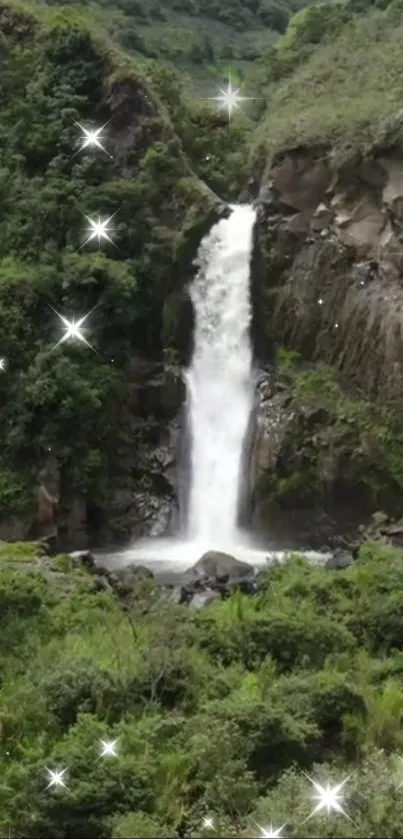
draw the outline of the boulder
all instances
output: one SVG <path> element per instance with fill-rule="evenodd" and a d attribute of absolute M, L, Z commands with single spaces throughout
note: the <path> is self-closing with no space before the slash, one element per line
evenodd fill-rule
<path fill-rule="evenodd" d="M 88 550 L 77 550 L 79 551 L 70 552 L 68 555 L 72 561 L 73 567 L 83 565 L 86 569 L 92 573 L 97 573 L 97 567 L 96 569 L 95 559 L 92 553 Z"/>
<path fill-rule="evenodd" d="M 135 600 L 142 597 L 154 580 L 154 575 L 148 568 L 141 566 L 130 565 L 112 572 L 103 571 L 109 583 L 119 598 L 126 600 Z"/>
<path fill-rule="evenodd" d="M 182 580 L 182 584 L 190 583 L 195 580 L 201 578 L 214 579 L 218 582 L 225 577 L 225 582 L 232 582 L 255 575 L 254 568 L 249 564 L 238 560 L 232 556 L 223 552 L 217 551 L 209 551 L 202 556 L 191 568 L 186 571 Z"/>
<path fill-rule="evenodd" d="M 204 590 L 206 591 L 199 592 L 193 595 L 192 599 L 190 600 L 189 605 L 191 608 L 198 609 L 202 608 L 208 605 L 214 601 L 221 598 L 219 592 L 209 589 Z"/>
<path fill-rule="evenodd" d="M 388 516 L 385 512 L 381 511 L 377 511 L 373 513 L 371 518 L 372 526 L 376 528 L 380 528 L 386 526 L 389 520 Z"/>
<path fill-rule="evenodd" d="M 351 566 L 354 562 L 354 558 L 353 554 L 348 551 L 341 549 L 337 549 L 329 559 L 325 562 L 325 568 L 329 570 L 345 569 Z"/>

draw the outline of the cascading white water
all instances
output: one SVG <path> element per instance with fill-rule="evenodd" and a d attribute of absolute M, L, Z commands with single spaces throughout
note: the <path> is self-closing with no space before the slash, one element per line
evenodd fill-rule
<path fill-rule="evenodd" d="M 253 539 L 237 531 L 238 499 L 241 479 L 242 451 L 254 397 L 254 381 L 252 373 L 252 353 L 249 330 L 252 312 L 249 285 L 249 268 L 255 212 L 250 206 L 236 206 L 228 219 L 220 221 L 205 238 L 200 246 L 196 262 L 200 268 L 190 288 L 195 314 L 194 354 L 191 365 L 186 374 L 188 393 L 188 417 L 192 441 L 188 532 L 184 538 L 144 538 L 123 551 L 99 553 L 96 560 L 110 569 L 139 563 L 163 574 L 182 571 L 198 560 L 206 550 L 219 548 L 258 567 L 270 558 L 280 560 L 286 555 L 283 551 L 271 551 L 253 546 Z M 328 554 L 304 553 L 314 562 L 327 560 Z"/>
<path fill-rule="evenodd" d="M 253 230 L 256 213 L 251 206 L 235 206 L 230 217 L 219 221 L 201 243 L 195 263 L 199 269 L 190 289 L 195 316 L 194 351 L 191 365 L 186 374 L 188 394 L 188 418 L 191 435 L 191 478 L 188 517 L 188 538 L 212 547 L 236 542 L 238 505 L 243 445 L 253 404 L 254 386 L 252 371 L 252 351 L 250 339 L 251 306 L 249 280 Z"/>

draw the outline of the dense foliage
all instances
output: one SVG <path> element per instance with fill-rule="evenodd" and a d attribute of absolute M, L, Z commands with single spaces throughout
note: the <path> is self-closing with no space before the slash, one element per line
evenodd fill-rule
<path fill-rule="evenodd" d="M 212 832 L 202 824 L 210 816 L 219 836 L 258 836 L 256 825 L 287 824 L 285 836 L 401 836 L 403 828 L 402 770 L 397 755 L 402 747 L 403 688 L 401 643 L 403 628 L 402 588 L 403 553 L 366 544 L 354 566 L 343 572 L 309 566 L 300 556 L 262 572 L 260 593 L 253 598 L 239 593 L 198 613 L 176 605 L 160 595 L 151 580 L 136 576 L 119 601 L 113 593 L 96 590 L 96 579 L 80 568 L 71 569 L 69 558 L 35 559 L 35 546 L 3 545 L 0 561 L 1 630 L 0 744 L 2 768 L 0 791 L 0 827 L 2 834 L 51 837 L 123 837 L 206 836 Z M 335 784 L 353 773 L 343 790 L 343 808 L 348 816 L 319 814 L 305 821 L 314 808 L 313 787 L 304 773 L 318 782 Z M 68 768 L 65 787 L 50 787 L 46 769 Z M 117 757 L 100 757 L 100 741 L 117 740 Z"/>
<path fill-rule="evenodd" d="M 402 51 L 400 47 L 402 34 L 402 6 L 400 0 L 373 2 L 349 0 L 345 2 L 312 4 L 294 16 L 284 36 L 257 61 L 252 71 L 255 87 L 264 90 L 269 100 L 267 113 L 257 133 L 251 162 L 263 166 L 277 150 L 289 146 L 312 144 L 331 146 L 333 155 L 345 160 L 358 152 L 366 153 L 386 139 L 396 142 L 402 137 L 401 102 Z"/>
<path fill-rule="evenodd" d="M 80 4 L 63 1 L 63 5 L 78 5 L 90 9 L 93 14 L 123 46 L 136 54 L 169 62 L 189 71 L 191 75 L 208 77 L 210 67 L 230 61 L 240 66 L 245 65 L 259 56 L 261 50 L 286 29 L 289 20 L 293 13 L 306 4 L 306 0 L 228 0 L 224 3 L 217 0 L 147 0 L 147 4 L 139 0 L 94 0 Z M 53 0 L 49 0 L 50 5 L 60 5 Z"/>
<path fill-rule="evenodd" d="M 139 353 L 158 360 L 171 348 L 176 314 L 168 309 L 168 297 L 184 287 L 200 236 L 210 226 L 218 200 L 194 174 L 195 169 L 221 197 L 235 195 L 243 182 L 242 123 L 229 134 L 227 117 L 202 104 L 189 110 L 182 101 L 180 80 L 173 70 L 164 73 L 157 63 L 140 64 L 115 49 L 89 19 L 74 9 L 55 12 L 38 5 L 35 15 L 17 2 L 0 4 L 1 53 L 0 142 L 2 153 L 0 176 L 0 355 L 8 360 L 8 369 L 0 378 L 0 426 L 3 443 L 0 454 L 0 518 L 30 513 L 34 502 L 32 488 L 49 450 L 60 471 L 64 499 L 78 491 L 101 509 L 107 503 L 108 489 L 119 476 L 118 458 L 129 449 L 134 463 L 148 443 L 144 422 L 131 431 L 124 416 L 132 384 L 125 368 L 130 357 Z M 64 332 L 55 311 L 75 320 L 92 311 L 85 324 L 87 337 L 95 353 L 87 345 L 67 342 L 54 349 Z M 87 231 L 87 217 L 96 218 L 113 217 L 113 242 L 83 244 Z M 77 124 L 88 126 L 107 124 L 105 145 L 108 154 L 90 149 L 79 152 L 81 131 Z"/>
<path fill-rule="evenodd" d="M 44 558 L 35 544 L 0 545 L 0 833 L 33 837 L 117 839 L 214 835 L 202 819 L 212 818 L 217 836 L 249 837 L 262 826 L 286 824 L 287 837 L 403 835 L 400 750 L 403 746 L 403 553 L 367 543 L 353 566 L 342 573 L 311 566 L 299 556 L 264 570 L 256 597 L 238 592 L 198 613 L 174 604 L 139 574 L 118 596 L 66 556 Z M 10 362 L 0 379 L 0 514 L 6 518 L 30 513 L 38 470 L 51 449 L 61 472 L 63 497 L 79 492 L 103 509 L 110 489 L 119 479 L 117 456 L 139 459 L 147 441 L 141 421 L 133 432 L 126 421 L 131 385 L 125 362 L 138 353 L 159 360 L 175 348 L 167 337 L 170 294 L 183 288 L 198 238 L 215 217 L 216 200 L 201 181 L 224 198 L 235 198 L 247 180 L 246 150 L 251 124 L 246 115 L 228 129 L 227 117 L 186 99 L 178 71 L 161 67 L 160 58 L 194 67 L 250 59 L 279 32 L 302 3 L 175 1 L 101 3 L 55 11 L 38 4 L 33 16 L 22 5 L 0 1 L 0 218 L 0 355 Z M 257 141 L 265 153 L 285 143 L 328 140 L 365 146 L 392 125 L 399 137 L 401 5 L 350 0 L 311 6 L 295 15 L 285 35 L 255 69 L 256 95 L 270 93 L 270 110 Z M 296 375 L 290 369 L 288 383 L 299 403 L 330 411 L 330 445 L 342 437 L 354 453 L 348 468 L 375 493 L 391 478 L 399 494 L 403 485 L 403 449 L 391 419 L 367 404 L 346 399 L 328 369 Z M 343 806 L 349 817 L 315 814 L 310 779 L 337 784 L 349 775 Z M 110 122 L 108 155 L 76 154 L 76 124 Z M 114 246 L 99 250 L 82 247 L 84 216 L 114 216 Z M 54 346 L 60 337 L 55 311 L 78 317 L 90 311 L 87 336 L 95 352 L 83 344 Z M 298 491 L 319 476 L 312 470 L 278 476 L 280 492 Z M 101 35 L 105 28 L 141 59 L 128 59 Z M 46 769 L 66 769 L 66 787 L 50 788 Z M 117 757 L 100 757 L 100 740 L 117 740 Z M 115 120 L 123 100 L 125 114 Z"/>
<path fill-rule="evenodd" d="M 262 475 L 261 493 L 270 495 L 290 507 L 310 509 L 315 503 L 324 509 L 335 493 L 340 503 L 349 494 L 357 497 L 362 509 L 390 509 L 400 516 L 403 485 L 403 439 L 401 415 L 356 395 L 348 396 L 341 385 L 341 378 L 333 368 L 322 364 L 310 365 L 302 361 L 298 353 L 279 347 L 277 351 L 278 376 L 281 386 L 286 387 L 291 401 L 293 418 L 284 436 L 281 456 L 276 470 Z"/>

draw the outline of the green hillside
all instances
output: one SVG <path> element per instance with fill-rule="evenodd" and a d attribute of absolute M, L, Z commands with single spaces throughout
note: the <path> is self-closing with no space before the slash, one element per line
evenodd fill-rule
<path fill-rule="evenodd" d="M 403 466 L 401 422 L 384 406 L 338 384 L 336 360 L 350 358 L 364 392 L 363 358 L 368 359 L 378 402 L 385 357 L 403 394 L 403 374 L 393 347 L 403 355 L 400 323 L 402 274 L 367 252 L 318 227 L 315 237 L 293 230 L 294 205 L 277 199 L 271 159 L 291 146 L 306 146 L 312 158 L 359 158 L 388 141 L 400 155 L 403 147 L 403 0 L 373 4 L 364 0 L 306 5 L 298 0 L 105 0 L 71 3 L 0 0 L 0 359 L 5 360 L 0 383 L 0 837 L 32 839 L 270 839 L 355 839 L 403 836 Z M 263 447 L 251 466 L 261 469 L 255 483 L 269 524 L 291 505 L 330 556 L 330 563 L 313 565 L 297 553 L 246 578 L 217 572 L 213 581 L 199 573 L 169 588 L 140 567 L 99 573 L 86 546 L 115 551 L 115 546 L 151 534 L 156 517 L 172 511 L 180 492 L 170 483 L 180 442 L 189 447 L 178 420 L 184 403 L 183 375 L 194 330 L 187 293 L 199 240 L 227 210 L 223 202 L 251 201 L 261 187 L 251 286 L 262 284 L 252 304 L 270 344 L 257 379 Z M 231 118 L 200 99 L 229 65 L 235 76 L 245 74 L 244 95 L 257 98 Z M 332 544 L 326 530 L 342 495 L 360 519 L 353 541 L 343 521 Z M 397 522 L 380 503 L 368 528 L 362 498 L 365 490 L 373 505 L 391 485 L 397 493 Z M 80 126 L 106 126 L 105 152 L 81 146 Z M 86 220 L 112 218 L 112 241 L 88 242 Z M 307 325 L 307 353 L 301 354 L 292 330 L 279 340 L 280 325 Z M 50 535 L 38 490 L 48 490 L 57 535 Z M 366 295 L 357 320 L 342 311 L 350 284 L 354 301 Z M 64 326 L 85 320 L 83 341 L 67 341 Z M 234 424 L 236 406 L 224 391 L 223 421 Z M 403 224 L 403 164 L 402 177 L 392 198 Z M 347 167 L 343 187 L 356 187 L 358 166 Z M 373 188 L 379 212 L 389 209 L 378 181 Z M 235 273 L 225 247 L 228 284 Z M 231 376 L 231 344 L 225 340 Z M 314 357 L 311 335 L 321 349 Z M 276 544 L 270 531 L 266 550 Z"/>
<path fill-rule="evenodd" d="M 306 5 L 306 0 L 230 0 L 224 3 L 217 0 L 149 0 L 146 4 L 138 0 L 96 0 L 72 3 L 68 1 L 62 5 L 74 5 L 87 10 L 99 21 L 120 44 L 134 54 L 170 62 L 199 81 L 220 73 L 221 65 L 234 64 L 239 72 L 247 68 L 287 27 L 288 21 L 295 11 Z M 50 5 L 59 5 L 51 0 Z"/>
<path fill-rule="evenodd" d="M 255 65 L 253 72 L 256 85 L 265 91 L 268 103 L 266 114 L 258 130 L 254 158 L 262 161 L 279 149 L 296 145 L 329 144 L 343 159 L 359 151 L 364 153 L 387 137 L 397 141 L 401 138 L 403 121 L 403 5 L 401 0 L 383 4 L 383 9 L 372 3 L 361 3 L 353 2 L 312 5 L 295 16 L 287 32 Z"/>

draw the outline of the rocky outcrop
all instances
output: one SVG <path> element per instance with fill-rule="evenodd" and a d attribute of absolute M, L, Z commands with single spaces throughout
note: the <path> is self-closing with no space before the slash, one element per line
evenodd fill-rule
<path fill-rule="evenodd" d="M 305 359 L 329 363 L 340 370 L 349 386 L 359 388 L 369 399 L 403 410 L 403 286 L 401 280 L 403 260 L 403 152 L 398 149 L 380 150 L 369 160 L 358 160 L 356 164 L 336 169 L 328 149 L 295 149 L 277 159 L 271 169 L 269 182 L 262 188 L 259 199 L 259 273 L 266 300 L 266 322 L 272 339 L 299 351 Z"/>
<path fill-rule="evenodd" d="M 253 266 L 253 289 L 260 308 L 260 335 L 257 342 L 259 359 L 273 359 L 275 344 L 299 353 L 302 367 L 326 364 L 337 372 L 343 392 L 351 398 L 375 404 L 398 419 L 403 416 L 403 204 L 403 150 L 393 147 L 374 151 L 373 157 L 338 166 L 328 148 L 294 149 L 276 157 L 258 198 L 258 220 Z M 318 404 L 302 405 L 289 382 L 276 378 L 275 364 L 271 373 L 265 373 L 259 386 L 259 433 L 254 454 L 254 527 L 278 545 L 323 548 L 357 537 L 359 525 L 381 504 L 391 516 L 401 515 L 403 505 L 398 465 L 399 449 L 392 469 L 385 468 L 385 449 L 367 420 L 360 435 L 352 431 L 359 423 L 339 410 L 337 417 L 331 402 L 324 408 L 318 390 Z M 383 430 L 391 449 L 400 432 L 397 427 L 392 431 Z"/>
<path fill-rule="evenodd" d="M 131 537 L 160 536 L 168 532 L 176 519 L 178 487 L 176 461 L 180 431 L 177 420 L 184 397 L 184 387 L 179 369 L 133 355 L 127 362 L 127 375 L 130 381 L 130 398 L 121 405 L 120 424 L 125 427 L 125 435 L 111 458 L 110 483 L 102 505 L 86 493 L 72 492 L 62 481 L 56 459 L 50 454 L 39 471 L 34 491 L 32 514 L 25 516 L 7 516 L 0 523 L 0 539 L 16 541 L 35 538 L 51 540 L 55 550 L 84 549 L 92 545 L 126 543 Z"/>
<path fill-rule="evenodd" d="M 183 582 L 191 582 L 202 579 L 216 579 L 223 582 L 232 582 L 242 580 L 254 574 L 253 567 L 247 563 L 239 561 L 232 556 L 223 552 L 217 551 L 209 551 L 202 556 L 183 576 Z"/>
<path fill-rule="evenodd" d="M 120 598 L 126 601 L 131 598 L 136 598 L 144 580 L 149 583 L 152 579 L 159 589 L 170 601 L 179 605 L 186 605 L 195 609 L 199 609 L 217 600 L 228 598 L 236 590 L 252 595 L 259 591 L 259 577 L 252 566 L 245 562 L 241 562 L 230 555 L 220 552 L 210 551 L 205 554 L 175 582 L 167 584 L 166 580 L 162 581 L 161 574 L 154 575 L 150 570 L 139 565 L 129 565 L 114 571 L 108 556 L 98 557 L 95 564 L 88 565 L 88 557 L 85 552 L 77 555 L 86 566 L 97 575 L 106 580 Z"/>
<path fill-rule="evenodd" d="M 321 379 L 320 367 L 303 365 L 299 372 L 279 372 L 274 369 L 261 374 L 259 389 L 259 431 L 256 441 L 253 460 L 253 530 L 264 537 L 264 544 L 270 548 L 328 550 L 347 547 L 359 538 L 360 530 L 380 504 L 393 519 L 402 515 L 402 490 L 399 483 L 400 467 L 403 457 L 398 428 L 380 423 L 378 415 L 368 408 L 368 403 L 346 399 L 342 391 L 333 380 Z M 304 388 L 308 385 L 313 391 L 305 402 Z M 325 386 L 330 384 L 330 393 L 324 401 Z"/>
<path fill-rule="evenodd" d="M 93 503 L 91 499 L 87 500 L 87 529 L 90 544 L 104 545 L 124 543 L 133 538 L 161 536 L 169 532 L 175 520 L 178 505 L 177 470 L 177 459 L 178 417 L 184 397 L 184 387 L 179 370 L 133 355 L 127 362 L 127 375 L 130 380 L 130 399 L 121 406 L 120 424 L 125 428 L 125 436 L 114 456 L 108 492 L 102 507 Z M 68 532 L 64 540 L 70 546 L 72 542 L 72 522 L 70 517 L 67 521 Z M 82 547 L 88 543 L 75 541 L 75 546 Z"/>
<path fill-rule="evenodd" d="M 263 537 L 268 549 L 290 549 L 307 548 L 315 550 L 328 550 L 336 544 L 340 534 L 348 533 L 352 539 L 362 521 L 362 512 L 351 506 L 348 497 L 335 499 L 333 493 L 336 477 L 333 470 L 329 475 L 329 466 L 326 462 L 329 452 L 324 431 L 327 427 L 323 415 L 307 410 L 298 403 L 292 389 L 279 381 L 274 370 L 262 375 L 259 386 L 259 428 L 253 456 L 253 507 L 252 526 L 255 533 Z M 327 469 L 330 495 L 318 490 L 318 477 L 322 471 L 318 459 L 323 458 L 322 491 L 325 486 L 325 474 Z M 316 469 L 314 474 L 310 463 L 312 437 L 316 450 Z"/>

